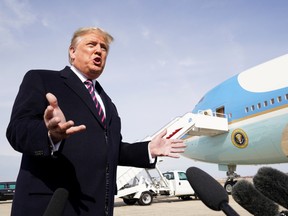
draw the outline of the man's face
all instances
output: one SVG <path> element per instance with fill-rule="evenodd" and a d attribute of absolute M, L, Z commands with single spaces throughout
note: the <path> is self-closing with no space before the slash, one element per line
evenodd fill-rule
<path fill-rule="evenodd" d="M 72 65 L 85 75 L 88 79 L 95 79 L 99 77 L 104 69 L 108 52 L 108 46 L 105 41 L 105 38 L 99 34 L 95 33 L 89 33 L 82 36 L 79 43 L 74 47 L 70 47 L 69 53 L 72 60 Z"/>

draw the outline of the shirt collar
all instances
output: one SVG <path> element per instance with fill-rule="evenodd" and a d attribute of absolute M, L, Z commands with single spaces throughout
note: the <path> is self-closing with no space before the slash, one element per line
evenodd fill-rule
<path fill-rule="evenodd" d="M 72 71 L 76 74 L 83 83 L 87 80 L 87 77 L 84 76 L 83 73 L 82 73 L 76 68 L 72 65 L 70 67 Z M 93 80 L 92 81 L 95 87 L 96 79 L 95 79 Z"/>

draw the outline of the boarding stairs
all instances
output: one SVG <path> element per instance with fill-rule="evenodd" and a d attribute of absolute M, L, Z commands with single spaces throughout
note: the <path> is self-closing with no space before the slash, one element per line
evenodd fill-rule
<path fill-rule="evenodd" d="M 186 113 L 185 115 L 176 118 L 170 122 L 156 133 L 143 139 L 143 141 L 148 141 L 152 139 L 160 133 L 165 129 L 167 129 L 167 134 L 164 138 L 171 139 L 187 139 L 193 136 L 214 136 L 228 132 L 228 121 L 225 115 L 222 115 L 214 113 L 210 110 L 206 110 L 200 111 L 197 114 L 193 113 Z M 122 166 L 118 166 L 117 173 L 117 186 L 119 190 L 132 180 L 145 169 L 141 168 L 131 167 Z"/>

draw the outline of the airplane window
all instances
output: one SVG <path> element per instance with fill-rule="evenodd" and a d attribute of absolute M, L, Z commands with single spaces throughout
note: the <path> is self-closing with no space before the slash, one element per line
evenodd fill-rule
<path fill-rule="evenodd" d="M 286 94 L 285 97 L 286 100 L 288 100 L 288 94 Z"/>
<path fill-rule="evenodd" d="M 280 96 L 278 96 L 277 99 L 279 103 L 282 101 L 282 97 Z"/>
<path fill-rule="evenodd" d="M 258 103 L 257 106 L 258 109 L 261 109 L 261 103 Z"/>
<path fill-rule="evenodd" d="M 275 103 L 275 101 L 273 97 L 270 101 L 270 103 L 271 105 Z"/>
<path fill-rule="evenodd" d="M 249 112 L 249 108 L 247 106 L 245 109 L 246 114 L 247 113 Z"/>
<path fill-rule="evenodd" d="M 264 101 L 264 107 L 268 106 L 268 102 L 266 101 Z"/>
<path fill-rule="evenodd" d="M 253 104 L 251 107 L 251 111 L 254 111 L 255 110 L 255 106 Z"/>

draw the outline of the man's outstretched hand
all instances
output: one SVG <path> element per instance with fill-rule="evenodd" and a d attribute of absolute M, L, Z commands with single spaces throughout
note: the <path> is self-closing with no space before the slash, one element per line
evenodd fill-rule
<path fill-rule="evenodd" d="M 46 97 L 49 103 L 44 113 L 44 118 L 45 124 L 48 130 L 50 137 L 54 143 L 57 143 L 66 138 L 70 135 L 80 132 L 86 129 L 85 125 L 74 126 L 74 122 L 72 120 L 66 121 L 66 119 L 62 111 L 58 105 L 57 98 L 52 94 L 47 92 Z"/>
<path fill-rule="evenodd" d="M 174 158 L 178 158 L 180 157 L 180 153 L 183 153 L 185 150 L 186 146 L 183 141 L 184 140 L 176 139 L 167 139 L 163 137 L 167 134 L 167 130 L 165 130 L 155 137 L 150 141 L 149 146 L 150 152 L 152 157 L 154 158 L 157 156 L 166 156 Z"/>

